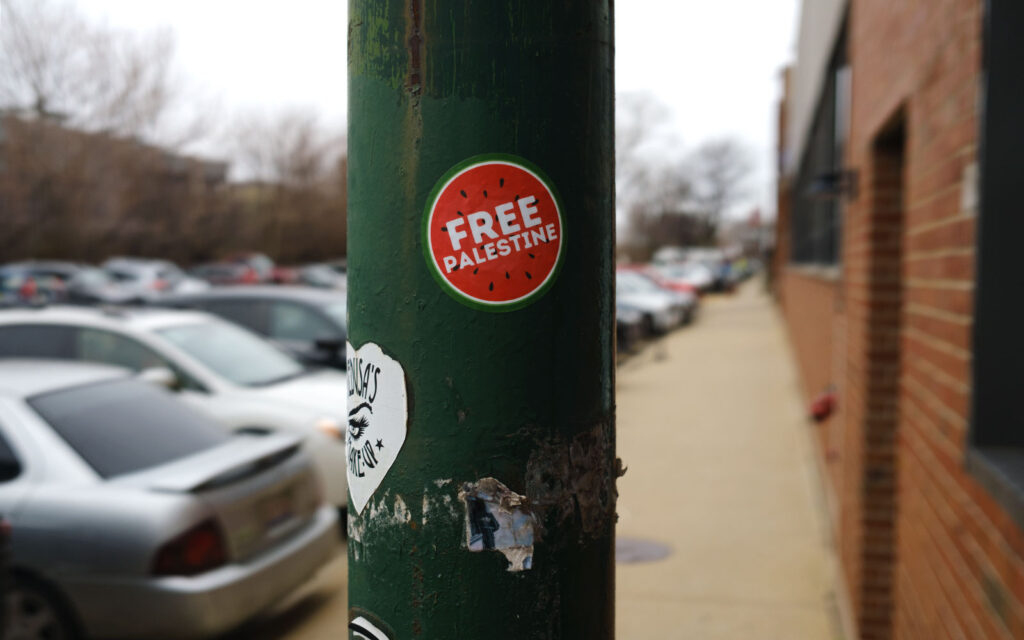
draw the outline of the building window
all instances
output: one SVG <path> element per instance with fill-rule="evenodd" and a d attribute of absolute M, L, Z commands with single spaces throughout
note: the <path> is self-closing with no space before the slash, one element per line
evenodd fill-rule
<path fill-rule="evenodd" d="M 791 225 L 791 262 L 803 264 L 837 265 L 840 261 L 842 198 L 849 186 L 842 166 L 849 129 L 852 73 L 848 60 L 846 28 L 844 24 L 832 55 L 808 140 L 794 184 Z"/>
<path fill-rule="evenodd" d="M 1024 85 L 1020 81 L 1019 61 L 1024 57 L 1024 41 L 1018 37 L 1024 29 L 1024 4 L 1016 0 L 989 0 L 986 13 L 981 110 L 981 141 L 979 149 L 980 195 L 974 328 L 972 406 L 967 464 L 974 474 L 1003 505 L 1017 522 L 1024 526 L 1024 403 L 1019 399 L 1024 378 L 1024 303 L 1020 297 L 1024 287 L 1024 269 L 1021 265 L 1020 247 L 1024 234 L 1024 216 L 1020 215 L 1020 176 L 1024 166 L 1020 154 L 1020 142 L 1024 137 Z"/>

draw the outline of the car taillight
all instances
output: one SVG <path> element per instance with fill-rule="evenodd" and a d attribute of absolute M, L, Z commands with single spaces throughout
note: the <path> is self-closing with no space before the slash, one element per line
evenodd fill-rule
<path fill-rule="evenodd" d="M 19 291 L 19 296 L 24 300 L 31 300 L 37 295 L 37 286 L 34 277 L 28 277 L 20 288 Z"/>
<path fill-rule="evenodd" d="M 259 282 L 259 277 L 256 271 L 251 267 L 247 267 L 244 273 L 242 278 L 242 282 L 246 284 L 253 284 Z"/>
<path fill-rule="evenodd" d="M 202 523 L 173 539 L 158 550 L 153 565 L 153 574 L 158 575 L 170 575 L 191 576 L 211 570 L 226 564 L 227 556 L 224 539 L 220 529 L 212 519 Z"/>
<path fill-rule="evenodd" d="M 153 290 L 162 291 L 166 290 L 169 286 L 169 282 L 165 280 L 161 279 L 153 280 L 152 286 Z"/>

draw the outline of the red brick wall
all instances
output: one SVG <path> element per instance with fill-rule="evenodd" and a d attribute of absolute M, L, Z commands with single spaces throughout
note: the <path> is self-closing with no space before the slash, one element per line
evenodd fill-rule
<path fill-rule="evenodd" d="M 846 359 L 839 354 L 845 347 L 845 324 L 842 312 L 842 283 L 836 278 L 837 270 L 822 270 L 789 266 L 780 268 L 778 296 L 800 373 L 805 406 L 831 387 L 841 388 L 845 375 L 841 368 Z M 846 409 L 845 402 L 841 400 L 835 414 L 825 421 L 814 426 L 819 453 L 825 461 L 832 492 L 838 492 L 843 484 L 840 453 L 843 434 L 842 426 Z M 840 526 L 839 503 L 829 504 L 832 509 L 833 525 L 837 530 Z"/>
<path fill-rule="evenodd" d="M 833 492 L 839 503 L 836 532 L 851 603 L 862 637 L 931 640 L 946 638 L 1024 638 L 1024 534 L 964 467 L 970 396 L 971 334 L 974 280 L 975 212 L 962 207 L 965 172 L 976 162 L 982 16 L 982 0 L 852 0 L 849 30 L 853 85 L 852 124 L 846 165 L 859 170 L 860 195 L 847 206 L 844 218 L 844 261 L 839 284 L 812 278 L 791 268 L 782 271 L 779 284 L 785 316 L 808 396 L 832 381 L 838 388 L 840 412 L 819 431 Z M 906 126 L 900 207 L 886 201 L 886 158 L 877 145 L 900 116 Z"/>
<path fill-rule="evenodd" d="M 782 306 L 790 337 L 802 376 L 803 390 L 808 402 L 832 383 L 831 354 L 833 335 L 833 315 L 836 302 L 837 283 L 835 279 L 790 267 L 781 271 L 780 290 L 784 297 Z"/>

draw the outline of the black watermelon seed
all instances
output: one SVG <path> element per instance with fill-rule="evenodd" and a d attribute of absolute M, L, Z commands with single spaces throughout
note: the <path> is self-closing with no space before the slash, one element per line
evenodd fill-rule
<path fill-rule="evenodd" d="M 504 178 L 500 178 L 499 183 L 499 187 L 503 187 L 504 185 Z"/>
<path fill-rule="evenodd" d="M 447 230 L 446 226 L 442 226 L 444 227 L 441 227 L 441 231 L 446 232 Z"/>
<path fill-rule="evenodd" d="M 460 216 L 464 216 L 464 213 L 460 211 L 457 211 L 457 214 Z"/>
<path fill-rule="evenodd" d="M 518 201 L 520 198 L 520 197 L 517 193 L 514 197 L 514 200 Z"/>
<path fill-rule="evenodd" d="M 489 290 L 492 291 L 493 291 L 494 287 L 494 283 L 492 281 L 489 285 Z"/>
<path fill-rule="evenodd" d="M 466 190 L 460 190 L 460 194 L 465 198 L 467 198 L 468 197 L 465 191 Z"/>
<path fill-rule="evenodd" d="M 487 190 L 483 190 L 483 194 L 486 199 L 488 197 Z"/>
<path fill-rule="evenodd" d="M 479 268 L 478 267 L 473 270 L 473 274 L 476 275 L 478 272 Z"/>
<path fill-rule="evenodd" d="M 453 271 L 458 271 L 461 265 L 457 265 L 453 267 Z"/>
<path fill-rule="evenodd" d="M 506 279 L 510 279 L 510 275 L 509 272 L 506 271 L 505 274 Z"/>
<path fill-rule="evenodd" d="M 528 279 L 532 279 L 532 276 L 528 271 L 524 273 Z"/>
<path fill-rule="evenodd" d="M 535 255 L 531 253 L 528 253 L 528 255 L 531 259 L 535 259 Z"/>

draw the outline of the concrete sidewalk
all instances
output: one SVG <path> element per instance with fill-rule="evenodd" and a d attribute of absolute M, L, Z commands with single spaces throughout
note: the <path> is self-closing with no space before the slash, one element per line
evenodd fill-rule
<path fill-rule="evenodd" d="M 834 588 L 835 563 L 796 374 L 780 321 L 760 282 L 750 282 L 735 296 L 706 299 L 696 326 L 680 330 L 654 344 L 618 368 L 618 452 L 629 470 L 620 481 L 618 538 L 662 542 L 673 549 L 668 558 L 644 564 L 617 564 L 617 637 L 704 640 L 817 640 L 841 638 Z"/>

